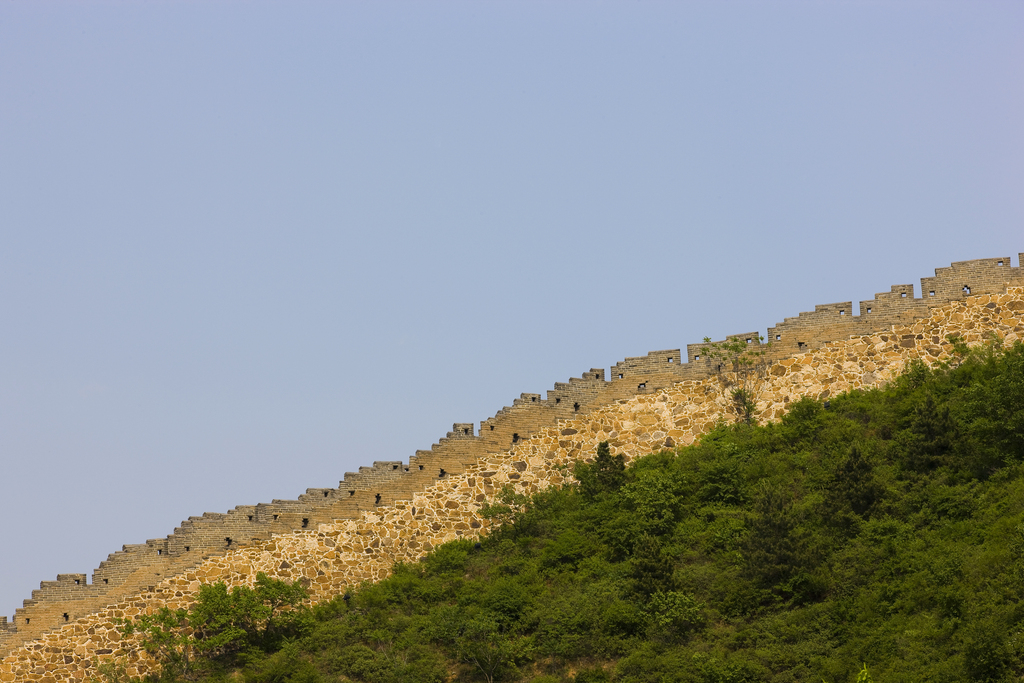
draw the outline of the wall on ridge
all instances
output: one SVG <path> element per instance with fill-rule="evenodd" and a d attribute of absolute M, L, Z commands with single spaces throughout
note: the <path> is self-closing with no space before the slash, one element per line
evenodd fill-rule
<path fill-rule="evenodd" d="M 623 359 L 607 374 L 599 367 L 555 386 L 546 396 L 526 393 L 475 429 L 471 423 L 456 423 L 451 431 L 428 450 L 419 450 L 405 466 L 401 461 L 379 461 L 354 473 L 347 473 L 337 488 L 311 488 L 294 500 L 276 500 L 268 504 L 239 506 L 225 513 L 207 513 L 189 518 L 168 537 L 126 546 L 111 555 L 93 572 L 91 584 L 85 574 L 60 574 L 55 581 L 44 581 L 16 613 L 12 624 L 0 617 L 0 655 L 25 641 L 150 588 L 166 578 L 186 571 L 213 555 L 230 552 L 240 546 L 338 519 L 355 519 L 365 512 L 405 499 L 493 453 L 499 453 L 543 429 L 622 399 L 653 393 L 676 382 L 707 378 L 713 368 L 702 351 L 706 344 L 690 344 L 684 357 L 679 349 L 653 351 L 644 356 Z M 1020 268 L 1011 266 L 1009 256 L 952 263 L 951 267 L 936 269 L 934 277 L 921 279 L 921 297 L 914 297 L 914 285 L 896 285 L 860 305 L 860 315 L 853 316 L 851 303 L 826 304 L 769 328 L 770 358 L 775 361 L 821 347 L 824 343 L 925 318 L 932 308 L 973 295 L 1003 292 L 1008 282 L 1022 273 Z M 758 332 L 728 335 L 758 343 Z"/>
<path fill-rule="evenodd" d="M 491 455 L 387 508 L 364 511 L 358 518 L 320 524 L 313 528 L 282 534 L 211 558 L 146 590 L 16 648 L 0 662 L 0 683 L 85 681 L 96 661 L 113 657 L 127 663 L 131 676 L 150 672 L 154 664 L 131 640 L 121 638 L 112 619 L 151 612 L 162 606 L 187 607 L 203 582 L 224 581 L 230 585 L 251 584 L 257 571 L 285 580 L 304 580 L 316 600 L 327 598 L 359 582 L 385 578 L 396 561 L 413 561 L 440 543 L 485 531 L 487 524 L 477 514 L 479 507 L 506 484 L 528 493 L 563 481 L 562 466 L 591 457 L 599 441 L 609 440 L 614 450 L 632 459 L 672 443 L 689 444 L 731 414 L 729 396 L 716 377 L 677 382 L 656 392 L 619 400 L 538 431 L 505 451 Z M 829 344 L 774 364 L 758 395 L 757 416 L 767 421 L 780 418 L 788 404 L 804 396 L 824 398 L 849 389 L 874 386 L 891 380 L 914 358 L 931 364 L 946 357 L 950 349 L 945 335 L 956 334 L 976 345 L 992 332 L 1001 335 L 1007 345 L 1024 338 L 1024 286 L 1012 286 L 1004 294 L 973 296 L 930 311 L 928 318 Z"/>

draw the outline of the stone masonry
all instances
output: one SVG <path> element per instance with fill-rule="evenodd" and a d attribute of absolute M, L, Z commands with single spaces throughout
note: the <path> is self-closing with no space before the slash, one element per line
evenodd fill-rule
<path fill-rule="evenodd" d="M 153 611 L 161 606 L 187 607 L 203 581 L 251 585 L 256 573 L 308 583 L 313 601 L 325 599 L 361 582 L 383 579 L 396 561 L 413 561 L 441 542 L 485 532 L 486 524 L 476 510 L 505 484 L 527 493 L 564 482 L 564 466 L 591 456 L 602 439 L 630 459 L 666 446 L 691 443 L 733 413 L 728 393 L 695 344 L 688 347 L 689 363 L 682 363 L 678 350 L 659 351 L 615 365 L 609 380 L 599 368 L 557 387 L 544 398 L 528 393 L 473 431 L 473 424 L 460 424 L 429 451 L 419 451 L 407 464 L 389 460 L 347 475 L 337 489 L 311 489 L 297 500 L 235 508 L 227 514 L 193 517 L 167 538 L 127 547 L 95 571 L 90 585 L 83 574 L 60 574 L 56 582 L 44 582 L 10 624 L 0 619 L 0 681 L 85 681 L 96 661 L 114 657 L 127 662 L 134 676 L 150 671 L 154 663 L 131 642 L 122 641 L 112 619 Z M 994 332 L 1008 344 L 1024 336 L 1024 281 L 1006 258 L 957 263 L 922 281 L 922 298 L 914 299 L 912 286 L 902 284 L 862 305 L 859 317 L 843 304 L 828 305 L 768 329 L 771 340 L 803 343 L 796 349 L 771 349 L 772 364 L 757 394 L 757 416 L 763 420 L 779 419 L 790 402 L 806 395 L 821 399 L 852 388 L 877 386 L 898 375 L 913 358 L 932 364 L 950 352 L 946 334 L 957 334 L 976 344 Z M 883 325 L 870 329 L 863 317 L 876 315 Z"/>

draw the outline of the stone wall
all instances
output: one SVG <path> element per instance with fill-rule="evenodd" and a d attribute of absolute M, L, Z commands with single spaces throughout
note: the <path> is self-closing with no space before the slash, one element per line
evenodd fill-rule
<path fill-rule="evenodd" d="M 49 601 L 57 627 L 13 648 L 0 664 L 0 681 L 83 681 L 94 659 L 108 657 L 127 658 L 136 674 L 145 672 L 152 663 L 118 636 L 111 619 L 169 606 L 188 606 L 200 582 L 250 583 L 258 570 L 283 579 L 307 579 L 315 601 L 332 595 L 352 584 L 385 577 L 395 561 L 414 560 L 438 543 L 479 532 L 487 525 L 475 514 L 482 502 L 507 483 L 528 491 L 562 482 L 559 466 L 590 455 L 601 440 L 609 440 L 615 450 L 631 458 L 670 444 L 689 444 L 731 413 L 727 395 L 717 378 L 690 367 L 688 379 L 672 372 L 683 368 L 678 351 L 660 351 L 616 365 L 610 382 L 596 369 L 575 384 L 587 386 L 590 394 L 557 389 L 544 400 L 526 393 L 506 414 L 521 406 L 525 415 L 539 402 L 554 406 L 588 395 L 586 411 L 577 405 L 561 406 L 567 416 L 529 423 L 492 453 L 454 450 L 454 458 L 435 457 L 451 444 L 480 442 L 489 424 L 501 421 L 502 414 L 483 422 L 480 436 L 473 435 L 470 424 L 456 424 L 445 440 L 430 451 L 420 452 L 406 467 L 399 462 L 377 463 L 359 476 L 388 487 L 361 497 L 359 489 L 310 489 L 306 501 L 276 501 L 270 506 L 245 506 L 219 517 L 238 516 L 238 525 L 281 522 L 284 514 L 292 514 L 291 528 L 238 537 L 213 551 L 184 548 L 175 556 L 159 541 L 144 545 L 161 551 L 163 575 L 144 564 L 132 581 L 124 581 L 81 614 L 67 612 L 85 575 L 61 575 L 50 589 L 71 597 Z M 933 362 L 949 350 L 944 336 L 953 332 L 977 343 L 985 332 L 999 332 L 1009 343 L 1023 333 L 1024 289 L 974 280 L 972 296 L 960 289 L 960 296 L 942 306 L 924 308 L 928 315 L 873 332 L 778 359 L 757 399 L 757 412 L 762 419 L 778 419 L 791 401 L 807 394 L 821 399 L 853 387 L 876 385 L 896 375 L 913 357 Z M 992 260 L 953 265 L 955 280 L 1000 268 L 1009 278 L 1018 274 L 1007 258 L 1001 267 Z M 211 528 L 220 534 L 222 519 L 210 515 Z M 1003 294 L 974 296 L 979 289 L 1000 290 Z M 427 469 L 449 464 L 442 476 Z M 648 382 L 625 382 L 627 375 Z"/>

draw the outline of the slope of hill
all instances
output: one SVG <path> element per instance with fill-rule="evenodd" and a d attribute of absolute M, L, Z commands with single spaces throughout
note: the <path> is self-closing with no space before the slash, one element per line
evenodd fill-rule
<path fill-rule="evenodd" d="M 994 342 L 968 354 L 961 344 L 948 365 L 913 364 L 888 389 L 846 392 L 824 401 L 803 398 L 777 424 L 720 426 L 693 446 L 662 450 L 625 465 L 603 442 L 589 464 L 577 463 L 573 481 L 526 497 L 508 487 L 483 514 L 506 522 L 477 544 L 464 539 L 437 547 L 420 562 L 399 566 L 391 577 L 330 601 L 272 633 L 238 630 L 234 640 L 192 666 L 194 680 L 220 680 L 387 683 L 498 680 L 597 682 L 853 681 L 866 662 L 874 681 L 1019 681 L 1024 669 L 1024 343 L 1006 349 Z M 212 604 L 226 617 L 204 635 L 215 639 L 239 619 L 224 602 Z M 160 680 L 179 681 L 172 665 Z"/>
<path fill-rule="evenodd" d="M 120 558 L 118 566 L 130 571 L 101 585 L 86 585 L 85 575 L 66 575 L 18 613 L 24 623 L 0 624 L 0 631 L 9 648 L 0 663 L 0 681 L 78 682 L 93 674 L 95 661 L 111 658 L 126 661 L 130 675 L 153 673 L 158 663 L 138 646 L 138 638 L 121 635 L 116 619 L 191 607 L 203 585 L 221 581 L 232 587 L 251 586 L 259 572 L 284 581 L 302 580 L 313 602 L 324 602 L 362 581 L 386 579 L 397 562 L 413 562 L 442 543 L 484 533 L 493 522 L 480 513 L 505 485 L 525 496 L 562 483 L 575 462 L 592 457 L 599 443 L 608 440 L 612 453 L 631 460 L 662 448 L 693 444 L 719 424 L 737 419 L 736 374 L 712 362 L 715 345 L 691 344 L 683 364 L 679 350 L 656 352 L 615 365 L 609 381 L 599 369 L 568 385 L 557 385 L 546 399 L 529 394 L 482 425 L 481 435 L 470 434 L 473 425 L 461 425 L 435 448 L 419 454 L 414 462 L 444 465 L 437 470 L 384 462 L 351 490 L 317 489 L 298 501 L 276 501 L 270 506 L 243 506 L 225 515 L 196 518 L 193 526 Z M 974 345 L 999 334 L 1007 345 L 1024 336 L 1024 290 L 1007 257 L 957 263 L 922 281 L 922 298 L 914 298 L 911 285 L 899 285 L 861 305 L 862 315 L 851 318 L 849 302 L 822 306 L 773 328 L 775 339 L 756 388 L 741 403 L 756 418 L 765 422 L 781 419 L 803 396 L 823 401 L 851 389 L 883 386 L 916 360 L 931 366 L 951 360 L 959 349 L 946 338 L 953 334 Z M 741 348 L 757 349 L 754 333 L 738 337 Z"/>

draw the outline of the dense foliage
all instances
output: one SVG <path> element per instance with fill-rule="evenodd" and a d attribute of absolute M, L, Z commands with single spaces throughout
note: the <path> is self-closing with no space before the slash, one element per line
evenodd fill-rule
<path fill-rule="evenodd" d="M 369 683 L 514 680 L 595 682 L 888 681 L 1020 681 L 1024 663 L 1024 345 L 1004 352 L 993 346 L 963 356 L 955 366 L 930 370 L 917 364 L 886 390 L 852 392 L 824 402 L 802 399 L 779 424 L 722 426 L 694 446 L 649 455 L 627 467 L 604 446 L 575 472 L 578 484 L 523 497 L 508 491 L 487 513 L 510 522 L 485 539 L 447 543 L 416 564 L 398 566 L 390 579 L 363 587 L 275 626 L 272 634 L 242 627 L 231 647 L 209 650 L 193 679 L 307 683 L 350 680 Z"/>

